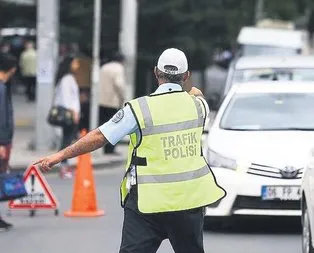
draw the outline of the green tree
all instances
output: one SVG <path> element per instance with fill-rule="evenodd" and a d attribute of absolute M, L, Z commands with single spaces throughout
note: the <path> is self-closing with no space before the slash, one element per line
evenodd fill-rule
<path fill-rule="evenodd" d="M 31 28 L 36 26 L 36 8 L 31 6 L 23 5 L 19 5 L 11 3 L 3 2 L 0 1 L 0 27 L 15 27 L 22 26 Z"/>
<path fill-rule="evenodd" d="M 93 34 L 93 1 L 89 0 L 60 0 L 61 5 L 60 8 L 60 23 L 61 21 L 60 37 L 61 41 L 66 43 L 73 42 L 78 42 L 87 52 L 91 53 Z M 110 51 L 117 50 L 118 46 L 119 25 L 120 11 L 119 1 L 113 0 L 102 0 L 102 18 L 101 22 L 102 26 L 101 38 L 102 42 L 102 50 L 109 54 Z"/>
<path fill-rule="evenodd" d="M 270 18 L 274 18 L 284 20 L 294 20 L 300 16 L 302 11 L 302 0 L 275 0 L 277 1 L 269 0 L 265 0 L 265 6 L 266 16 Z"/>

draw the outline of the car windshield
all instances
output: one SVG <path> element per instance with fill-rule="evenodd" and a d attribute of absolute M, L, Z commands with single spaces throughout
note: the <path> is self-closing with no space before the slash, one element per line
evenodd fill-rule
<path fill-rule="evenodd" d="M 252 131 L 275 130 L 314 130 L 314 120 L 313 116 L 314 100 L 314 93 L 244 93 L 234 95 L 227 107 L 220 122 L 220 126 L 222 129 L 233 130 Z"/>
<path fill-rule="evenodd" d="M 241 46 L 242 57 L 243 56 L 247 56 L 266 55 L 276 55 L 283 56 L 296 55 L 298 54 L 298 50 L 293 48 L 288 48 L 271 46 L 259 45 L 247 45 L 245 44 Z"/>
<path fill-rule="evenodd" d="M 233 83 L 239 83 L 251 81 L 257 81 L 266 80 L 275 81 L 279 80 L 294 81 L 314 81 L 314 68 L 290 68 L 286 69 L 280 68 L 262 68 L 260 69 L 248 69 L 236 70 L 234 74 Z"/>

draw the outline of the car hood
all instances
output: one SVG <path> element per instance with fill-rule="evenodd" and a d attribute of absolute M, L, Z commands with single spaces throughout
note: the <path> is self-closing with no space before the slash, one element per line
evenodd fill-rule
<path fill-rule="evenodd" d="M 314 147 L 314 131 L 233 131 L 217 129 L 215 130 L 211 130 L 208 137 L 208 147 L 215 152 L 225 157 L 263 165 L 274 166 L 285 166 L 290 165 L 303 167 L 309 159 L 310 150 Z"/>

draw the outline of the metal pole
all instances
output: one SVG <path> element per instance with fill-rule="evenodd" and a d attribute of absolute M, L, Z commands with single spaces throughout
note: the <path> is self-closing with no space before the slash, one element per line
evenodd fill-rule
<path fill-rule="evenodd" d="M 90 111 L 90 129 L 94 129 L 98 127 L 98 97 L 97 95 L 99 91 L 99 77 L 100 63 L 99 56 L 100 52 L 101 28 L 101 0 L 94 0 L 94 24 L 93 47 L 93 56 L 92 79 L 91 96 Z"/>
<path fill-rule="evenodd" d="M 128 84 L 126 95 L 126 100 L 129 100 L 135 97 L 134 91 L 135 89 L 134 85 L 135 83 L 136 63 L 137 53 L 137 20 L 138 4 L 137 0 L 122 0 L 121 11 L 121 22 L 120 39 L 119 37 L 120 45 L 120 49 L 121 53 L 125 55 L 126 59 L 126 80 Z"/>
<path fill-rule="evenodd" d="M 38 0 L 37 15 L 37 86 L 36 91 L 37 95 L 36 114 L 36 122 L 35 127 L 36 131 L 35 146 L 36 150 L 47 150 L 53 147 L 54 132 L 53 128 L 47 123 L 47 117 L 51 104 L 53 98 L 55 75 L 58 59 L 58 48 L 59 26 L 59 0 Z"/>
<path fill-rule="evenodd" d="M 264 15 L 264 0 L 256 0 L 255 13 L 255 23 L 256 23 L 262 19 L 263 19 Z"/>

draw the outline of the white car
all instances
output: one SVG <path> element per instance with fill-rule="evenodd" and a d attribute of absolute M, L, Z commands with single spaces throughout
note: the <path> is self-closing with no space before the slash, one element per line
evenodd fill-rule
<path fill-rule="evenodd" d="M 280 80 L 297 81 L 314 81 L 314 56 L 248 56 L 246 57 L 242 57 L 237 60 L 231 64 L 228 73 L 225 87 L 224 92 L 224 96 L 226 95 L 232 86 L 236 83 L 240 83 L 258 81 L 265 81 L 269 80 L 274 81 Z"/>
<path fill-rule="evenodd" d="M 240 50 L 240 55 L 244 56 L 253 55 L 287 55 L 308 54 L 310 50 L 310 46 L 308 32 L 301 30 L 285 29 L 265 27 L 242 27 L 238 35 L 237 40 Z"/>
<path fill-rule="evenodd" d="M 301 215 L 300 203 L 301 193 L 300 189 L 301 181 L 309 151 L 314 145 L 314 119 L 313 115 L 314 101 L 314 83 L 280 82 L 256 82 L 254 83 L 246 83 L 233 87 L 222 104 L 209 131 L 207 150 L 206 158 L 218 182 L 227 192 L 226 197 L 206 208 L 206 217 L 210 220 L 236 215 L 297 216 Z"/>
<path fill-rule="evenodd" d="M 303 253 L 314 253 L 314 246 L 313 248 L 314 243 L 313 239 L 314 231 L 314 148 L 310 153 L 309 161 L 306 167 L 303 178 L 301 187 L 302 197 L 301 201 L 302 219 L 302 225 L 303 229 L 302 238 L 302 247 Z"/>

